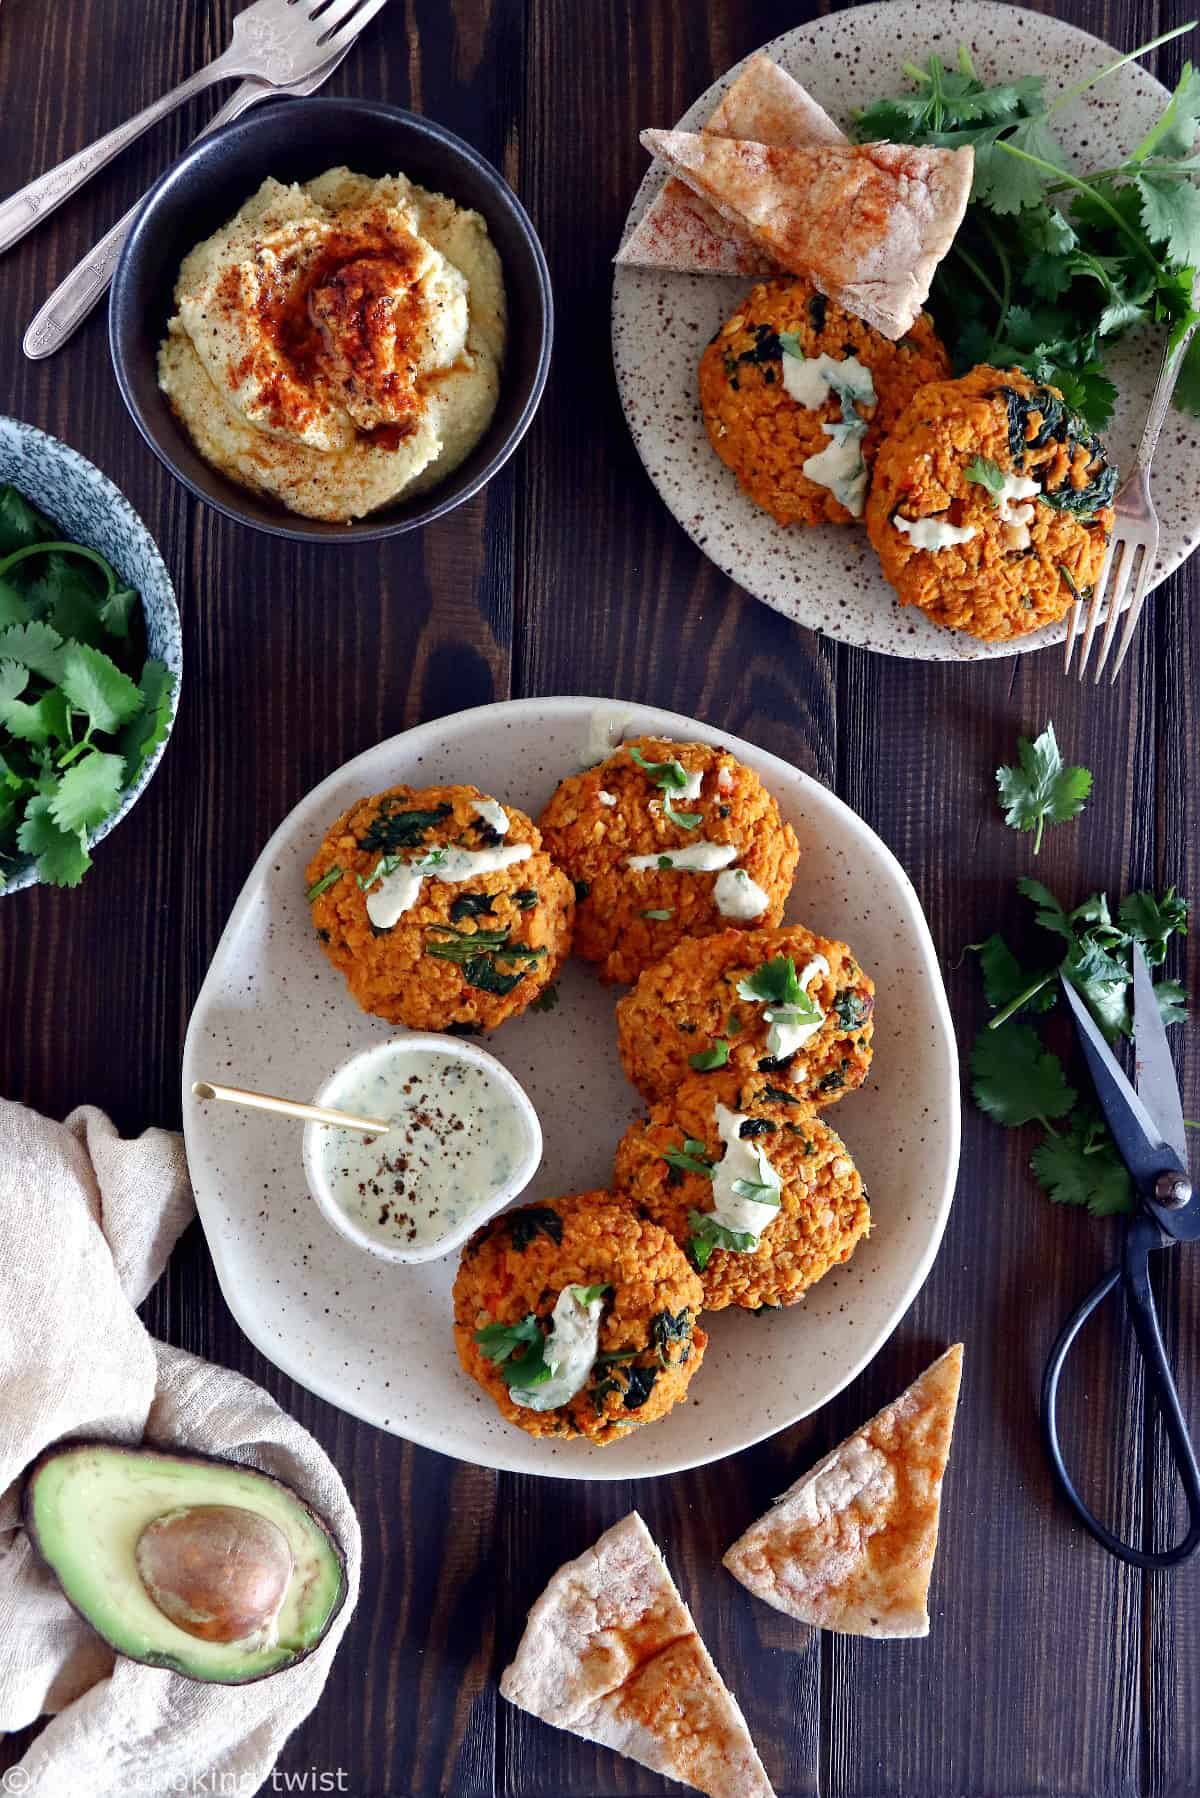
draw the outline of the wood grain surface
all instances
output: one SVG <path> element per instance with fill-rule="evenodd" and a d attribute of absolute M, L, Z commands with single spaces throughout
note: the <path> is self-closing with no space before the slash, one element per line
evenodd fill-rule
<path fill-rule="evenodd" d="M 405 726 L 505 695 L 597 690 L 692 712 L 750 738 L 828 783 L 876 828 L 910 873 L 928 914 L 964 1043 L 980 1022 L 981 1001 L 962 950 L 1013 915 L 1015 876 L 1030 869 L 1029 842 L 1003 829 L 992 795 L 992 770 L 1051 715 L 1071 756 L 1096 770 L 1096 797 L 1078 826 L 1050 831 L 1037 872 L 1064 896 L 1152 883 L 1200 894 L 1194 822 L 1200 652 L 1194 567 L 1161 590 L 1115 692 L 1063 683 L 1056 653 L 964 666 L 893 661 L 813 637 L 739 592 L 688 543 L 653 494 L 623 428 L 608 353 L 609 260 L 644 163 L 637 128 L 671 121 L 729 62 L 821 9 L 799 0 L 393 0 L 328 89 L 387 98 L 455 128 L 503 170 L 530 209 L 551 261 L 560 328 L 548 394 L 523 449 L 480 499 L 419 535 L 334 553 L 244 531 L 193 502 L 145 449 L 117 397 L 100 313 L 54 361 L 26 364 L 19 335 L 50 287 L 184 145 L 212 108 L 202 103 L 160 127 L 0 263 L 0 409 L 58 433 L 112 475 L 150 526 L 176 579 L 185 627 L 186 678 L 178 728 L 159 775 L 76 893 L 28 891 L 0 903 L 0 1092 L 59 1116 L 84 1100 L 107 1108 L 125 1132 L 179 1121 L 179 1057 L 188 1013 L 227 914 L 260 846 L 289 807 L 339 762 Z M 1116 1249 L 1114 1230 L 1046 1205 L 1027 1178 L 1028 1139 L 990 1127 L 968 1106 L 960 1188 L 938 1264 L 894 1338 L 862 1376 L 816 1417 L 732 1461 L 658 1482 L 589 1486 L 483 1472 L 413 1447 L 343 1415 L 285 1379 L 247 1344 L 225 1308 L 199 1228 L 189 1230 L 144 1312 L 152 1332 L 258 1379 L 327 1446 L 356 1501 L 366 1543 L 363 1594 L 319 1708 L 285 1748 L 279 1779 L 327 1771 L 361 1798 L 600 1798 L 680 1789 L 502 1705 L 495 1681 L 548 1574 L 636 1503 L 663 1547 L 718 1662 L 738 1694 L 779 1794 L 852 1798 L 1194 1798 L 1200 1786 L 1200 1561 L 1166 1578 L 1125 1571 L 1090 1543 L 1054 1498 L 1034 1424 L 1039 1370 L 1057 1325 Z M 968 1351 L 928 1641 L 891 1645 L 806 1635 L 732 1586 L 716 1567 L 721 1551 L 781 1487 L 960 1336 Z M 0 187 L 10 190 L 122 119 L 223 46 L 232 0 L 4 0 L 0 10 Z M 1180 1523 L 1163 1451 L 1124 1331 L 1108 1316 L 1091 1327 L 1068 1396 L 1071 1450 L 1108 1517 L 1156 1542 Z M 1175 1256 L 1160 1281 L 1164 1328 L 1190 1415 L 1200 1428 L 1200 1263 Z M 1055 10 L 1127 49 L 1189 16 L 1178 0 L 1062 0 Z M 1197 1058 L 1177 1036 L 1190 1115 L 1198 1111 Z M 1173 81 L 1187 46 L 1170 45 L 1158 73 Z M 0 1745 L 0 1766 L 17 1759 L 27 1736 Z"/>

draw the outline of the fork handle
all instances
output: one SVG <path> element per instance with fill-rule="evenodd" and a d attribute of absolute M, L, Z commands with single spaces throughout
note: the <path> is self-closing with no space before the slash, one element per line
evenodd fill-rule
<path fill-rule="evenodd" d="M 1165 351 L 1158 379 L 1152 396 L 1144 429 L 1137 453 L 1135 468 L 1148 470 L 1150 466 L 1178 378 L 1184 357 L 1200 320 L 1194 319 L 1187 327 L 1178 343 Z"/>
<path fill-rule="evenodd" d="M 106 232 L 54 290 L 29 324 L 22 344 L 26 357 L 35 360 L 51 356 L 67 342 L 106 292 L 131 227 L 142 205 L 140 199 Z M 250 107 L 273 96 L 273 90 L 249 81 L 241 84 L 197 136 L 203 137 L 237 119 Z"/>
<path fill-rule="evenodd" d="M 38 177 L 0 205 L 0 254 L 11 247 L 147 130 L 211 84 L 241 72 L 227 51 L 155 102 L 89 146 Z"/>

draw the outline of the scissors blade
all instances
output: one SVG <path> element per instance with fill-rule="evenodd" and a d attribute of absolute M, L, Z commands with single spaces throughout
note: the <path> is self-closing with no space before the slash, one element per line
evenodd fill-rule
<path fill-rule="evenodd" d="M 1141 945 L 1136 943 L 1133 950 L 1134 998 L 1134 1035 L 1138 1094 L 1153 1119 L 1162 1139 L 1174 1152 L 1182 1169 L 1188 1168 L 1188 1149 L 1181 1096 L 1164 1024 L 1148 966 Z"/>
<path fill-rule="evenodd" d="M 1083 1053 L 1093 1080 L 1100 1104 L 1119 1151 L 1143 1197 L 1153 1193 L 1157 1176 L 1174 1167 L 1187 1168 L 1186 1156 L 1180 1159 L 1124 1073 L 1079 994 L 1064 975 L 1060 980 L 1069 1006 L 1073 1014 Z"/>

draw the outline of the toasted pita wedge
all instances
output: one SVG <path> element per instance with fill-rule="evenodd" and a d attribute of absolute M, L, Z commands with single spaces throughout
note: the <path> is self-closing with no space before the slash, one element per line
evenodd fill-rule
<path fill-rule="evenodd" d="M 819 289 L 893 340 L 909 330 L 928 295 L 933 272 L 951 244 L 968 202 L 973 168 L 973 151 L 885 144 L 784 148 L 704 134 L 652 131 L 640 134 L 644 146 L 662 158 L 727 221 L 743 226 L 755 244 L 790 271 L 810 277 Z"/>
<path fill-rule="evenodd" d="M 532 1608 L 515 1659 L 502 1676 L 499 1689 L 506 1699 L 546 1721 L 615 1750 L 656 1771 L 716 1798 L 775 1798 L 739 1708 L 713 1664 L 654 1541 L 636 1510 L 603 1534 L 591 1549 L 559 1569 Z"/>
<path fill-rule="evenodd" d="M 741 226 L 732 225 L 674 175 L 654 199 L 615 259 L 619 265 L 663 267 L 675 271 L 747 276 L 771 272 L 777 267 L 771 257 L 755 246 Z M 780 147 L 825 143 L 843 144 L 847 141 L 838 127 L 801 85 L 763 53 L 753 57 L 719 103 L 703 132 L 731 138 L 745 138 Z"/>
<path fill-rule="evenodd" d="M 926 1636 L 929 1631 L 927 1597 L 937 1541 L 943 1480 L 949 1452 L 961 1375 L 962 1344 L 952 1346 L 914 1384 L 796 1482 L 726 1553 L 723 1564 L 754 1594 L 802 1622 L 844 1633 L 880 1638 Z"/>

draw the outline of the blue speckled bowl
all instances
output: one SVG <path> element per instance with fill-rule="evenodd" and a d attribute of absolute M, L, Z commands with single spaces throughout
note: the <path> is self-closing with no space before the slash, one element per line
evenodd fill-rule
<path fill-rule="evenodd" d="M 10 484 L 61 526 L 66 536 L 101 552 L 141 597 L 148 653 L 162 660 L 175 676 L 172 704 L 172 726 L 178 701 L 182 668 L 181 627 L 172 581 L 155 543 L 131 505 L 108 478 L 76 451 L 28 423 L 0 416 L 0 484 Z M 88 836 L 90 846 L 108 834 L 130 809 L 155 772 L 166 745 L 165 739 L 149 760 L 135 784 L 125 792 L 118 810 Z M 38 883 L 33 863 L 16 862 L 0 892 L 7 894 Z"/>

